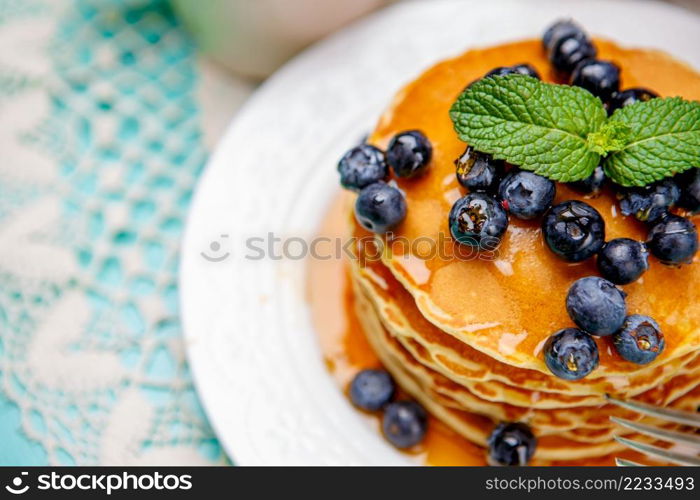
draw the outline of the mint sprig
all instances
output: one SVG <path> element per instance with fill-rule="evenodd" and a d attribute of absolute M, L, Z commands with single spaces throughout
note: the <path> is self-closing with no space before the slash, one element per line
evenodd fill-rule
<path fill-rule="evenodd" d="M 487 78 L 474 83 L 461 94 L 450 110 L 450 115 L 460 139 L 479 150 L 554 180 L 568 182 L 586 179 L 602 161 L 607 175 L 615 182 L 627 186 L 642 186 L 696 166 L 700 166 L 700 103 L 687 101 L 680 98 L 659 98 L 625 107 L 608 116 L 600 100 L 581 88 L 545 83 L 526 75 L 507 75 Z"/>

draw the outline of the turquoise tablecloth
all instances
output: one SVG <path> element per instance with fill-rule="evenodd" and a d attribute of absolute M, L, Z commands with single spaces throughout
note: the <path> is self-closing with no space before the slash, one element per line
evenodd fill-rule
<path fill-rule="evenodd" d="M 166 3 L 128 0 L 93 1 L 0 0 L 0 464 L 218 464 L 226 461 L 195 394 L 185 358 L 178 315 L 177 288 L 178 245 L 193 188 L 207 156 L 198 98 L 200 75 L 192 44 L 178 25 Z"/>

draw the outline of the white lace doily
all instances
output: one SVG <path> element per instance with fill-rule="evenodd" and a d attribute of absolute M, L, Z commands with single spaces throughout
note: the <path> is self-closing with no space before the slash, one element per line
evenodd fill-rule
<path fill-rule="evenodd" d="M 206 159 L 208 148 L 246 90 L 229 84 L 217 71 L 196 61 L 193 44 L 178 25 L 165 1 L 0 0 L 0 443 L 0 465 L 84 464 L 214 464 L 226 460 L 199 404 L 185 360 L 178 313 L 177 276 L 179 241 L 192 190 Z"/>

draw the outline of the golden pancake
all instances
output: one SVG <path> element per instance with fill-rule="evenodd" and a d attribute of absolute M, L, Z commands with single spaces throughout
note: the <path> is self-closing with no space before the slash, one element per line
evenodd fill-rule
<path fill-rule="evenodd" d="M 358 289 L 356 293 L 358 315 L 370 342 L 383 363 L 393 374 L 402 388 L 423 404 L 429 411 L 470 441 L 482 446 L 486 446 L 486 440 L 492 429 L 498 421 L 475 413 L 455 408 L 455 404 L 450 402 L 450 398 L 434 393 L 431 388 L 426 386 L 406 367 L 409 363 L 404 359 L 396 359 L 391 351 L 386 349 L 386 343 L 381 341 L 380 335 L 383 329 L 377 317 L 373 313 L 370 303 Z M 532 426 L 538 438 L 538 446 L 533 465 L 549 465 L 553 461 L 569 461 L 586 460 L 597 457 L 604 457 L 610 454 L 623 452 L 624 447 L 606 436 L 602 441 L 584 430 L 568 433 L 550 432 L 546 429 Z M 700 390 L 696 389 L 679 399 L 674 406 L 685 409 L 695 408 L 700 401 Z M 632 433 L 618 432 L 639 441 L 649 441 L 646 437 Z M 625 417 L 635 417 L 625 413 Z"/>
<path fill-rule="evenodd" d="M 664 363 L 655 363 L 623 377 L 618 376 L 579 380 L 571 382 L 541 372 L 509 366 L 481 353 L 440 330 L 424 318 L 417 309 L 412 298 L 380 261 L 365 261 L 361 267 L 359 261 L 354 261 L 351 265 L 355 276 L 364 291 L 370 296 L 382 320 L 396 337 L 407 337 L 419 343 L 434 362 L 433 367 L 456 382 L 469 384 L 472 389 L 481 391 L 481 396 L 489 399 L 488 392 L 495 398 L 500 387 L 499 382 L 521 389 L 528 389 L 535 392 L 532 396 L 523 399 L 512 393 L 501 393 L 501 400 L 524 406 L 547 407 L 569 407 L 584 404 L 600 404 L 605 393 L 625 397 L 634 396 L 662 383 L 675 375 L 686 372 L 686 366 L 691 365 L 688 369 L 693 369 L 700 361 L 698 353 L 694 352 Z M 355 236 L 364 236 L 361 228 L 355 227 Z M 549 392 L 560 394 L 550 397 Z"/>
<path fill-rule="evenodd" d="M 457 384 L 423 364 L 391 334 L 373 309 L 365 309 L 365 314 L 374 317 L 373 321 L 381 326 L 375 331 L 365 332 L 375 337 L 374 343 L 382 345 L 383 351 L 388 353 L 419 381 L 423 387 L 429 387 L 433 393 L 450 399 L 452 403 L 442 402 L 445 406 L 474 412 L 499 421 L 520 421 L 528 423 L 542 435 L 575 429 L 608 429 L 614 427 L 609 420 L 610 415 L 631 419 L 638 418 L 634 413 L 611 405 L 606 405 L 602 398 L 593 405 L 581 405 L 568 409 L 541 409 L 532 405 L 517 406 L 513 401 L 498 402 L 482 399 L 468 388 Z M 666 383 L 638 396 L 638 401 L 667 405 L 694 389 L 700 382 L 700 366 L 686 376 L 677 376 Z M 370 301 L 358 287 L 358 295 L 362 295 L 360 302 Z"/>
<path fill-rule="evenodd" d="M 549 67 L 539 41 L 532 40 L 472 51 L 435 65 L 400 92 L 371 135 L 370 142 L 384 149 L 393 135 L 404 130 L 419 129 L 430 139 L 434 151 L 429 171 L 417 179 L 397 179 L 400 189 L 404 191 L 409 209 L 406 219 L 394 233 L 394 241 L 408 241 L 409 245 L 385 244 L 382 258 L 386 265 L 414 298 L 418 309 L 425 318 L 458 340 L 508 365 L 550 374 L 543 361 L 541 350 L 546 339 L 554 332 L 571 324 L 564 306 L 564 297 L 572 282 L 581 277 L 596 274 L 593 261 L 566 265 L 545 248 L 538 223 L 511 218 L 510 225 L 493 259 L 459 257 L 463 249 L 448 246 L 446 256 L 425 259 L 410 246 L 419 239 L 440 241 L 440 234 L 448 236 L 447 217 L 453 201 L 465 193 L 455 179 L 454 159 L 463 152 L 465 145 L 457 137 L 448 114 L 449 108 L 467 83 L 478 78 L 492 68 L 496 59 L 502 66 L 526 61 L 532 64 L 545 76 L 549 75 Z M 700 266 L 691 265 L 679 270 L 654 262 L 642 279 L 625 287 L 629 312 L 653 316 L 660 324 L 666 339 L 666 351 L 652 364 L 661 364 L 696 351 L 700 339 Z M 596 40 L 600 58 L 612 60 L 622 67 L 622 87 L 641 86 L 652 88 L 664 97 L 678 95 L 690 99 L 700 99 L 700 76 L 689 67 L 660 52 L 621 48 L 609 42 Z M 605 218 L 607 239 L 622 237 L 644 240 L 647 232 L 642 224 L 630 217 L 623 217 L 618 212 L 613 194 L 608 190 L 598 197 L 588 200 Z M 600 348 L 600 365 L 587 379 L 622 376 L 649 369 L 624 361 L 606 347 L 606 339 L 596 339 Z M 556 202 L 582 197 L 565 186 L 559 184 Z"/>

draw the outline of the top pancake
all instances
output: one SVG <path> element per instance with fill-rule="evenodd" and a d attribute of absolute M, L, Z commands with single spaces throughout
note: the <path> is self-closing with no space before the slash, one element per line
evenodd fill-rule
<path fill-rule="evenodd" d="M 421 130 L 431 142 L 435 151 L 427 174 L 415 179 L 397 179 L 399 185 L 406 195 L 409 213 L 382 255 L 383 262 L 413 296 L 420 311 L 429 321 L 461 341 L 505 363 L 548 373 L 541 351 L 545 340 L 555 331 L 573 325 L 565 310 L 565 296 L 573 281 L 584 276 L 598 275 L 593 259 L 579 264 L 566 263 L 553 255 L 544 243 L 538 221 L 521 221 L 513 217 L 500 247 L 491 254 L 473 252 L 467 247 L 447 243 L 441 256 L 430 252 L 431 244 L 449 238 L 447 219 L 452 203 L 467 192 L 456 182 L 454 161 L 466 147 L 457 137 L 448 113 L 450 107 L 465 86 L 494 67 L 526 62 L 534 65 L 546 81 L 555 81 L 539 41 L 532 40 L 470 51 L 456 58 L 437 64 L 403 89 L 380 120 L 369 141 L 384 149 L 395 133 L 411 129 Z M 654 363 L 662 363 L 696 350 L 700 341 L 700 268 L 697 263 L 678 269 L 667 267 L 652 258 L 649 271 L 638 281 L 626 287 L 628 312 L 649 315 L 658 321 L 666 338 L 666 349 Z M 687 99 L 700 100 L 700 75 L 687 66 L 658 51 L 620 48 L 609 42 L 596 40 L 600 59 L 611 59 L 622 68 L 622 88 L 645 86 L 664 96 L 681 96 Z M 606 223 L 606 240 L 622 236 L 645 241 L 647 229 L 633 218 L 621 216 L 614 194 L 609 191 L 588 200 L 558 183 L 555 204 L 570 199 L 584 199 L 601 213 Z M 600 349 L 600 365 L 587 378 L 627 374 L 644 368 L 622 360 L 610 347 L 608 339 L 597 338 Z"/>

